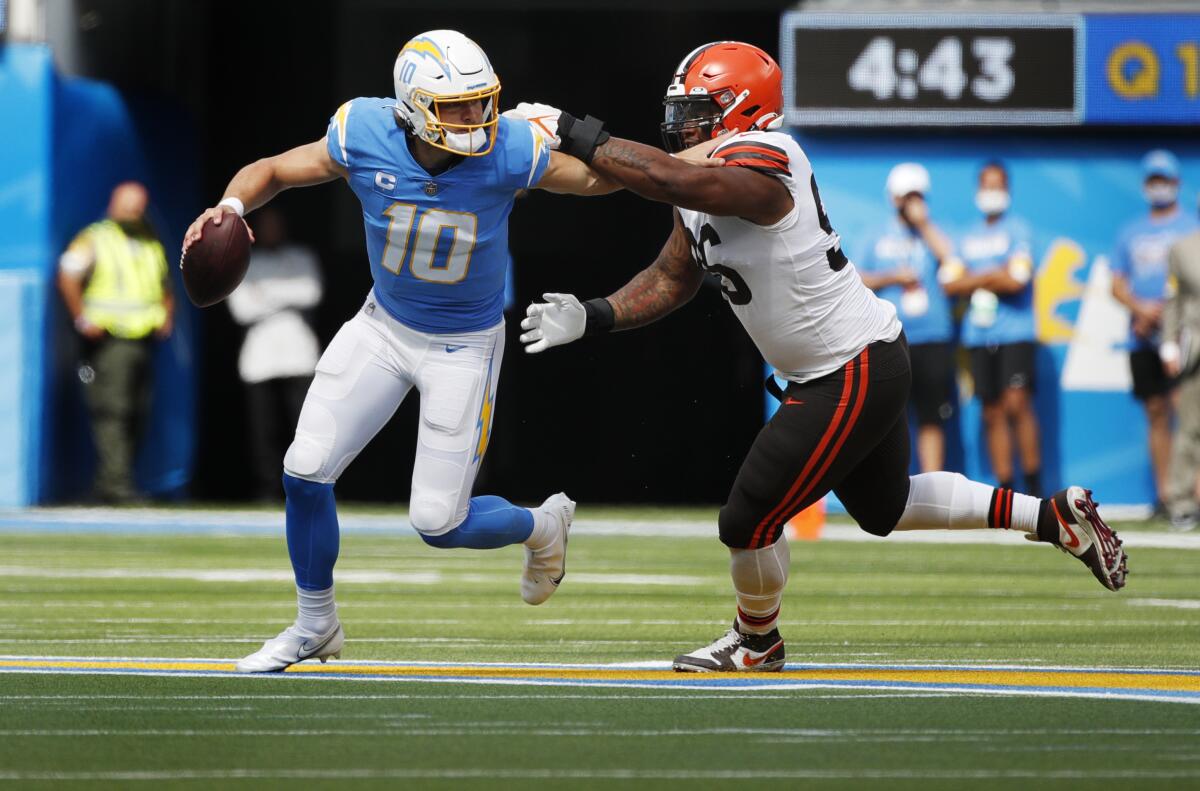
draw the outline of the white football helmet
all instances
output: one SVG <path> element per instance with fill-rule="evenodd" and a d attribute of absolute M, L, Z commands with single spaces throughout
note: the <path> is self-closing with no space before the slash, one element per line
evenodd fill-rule
<path fill-rule="evenodd" d="M 394 109 L 399 122 L 420 139 L 436 147 L 464 156 L 482 156 L 490 153 L 494 145 L 499 117 L 496 111 L 501 86 L 485 53 L 476 43 L 457 31 L 435 30 L 418 35 L 405 44 L 396 59 L 393 72 L 397 104 Z M 441 120 L 440 106 L 447 104 L 475 100 L 483 101 L 482 123 L 448 123 Z"/>

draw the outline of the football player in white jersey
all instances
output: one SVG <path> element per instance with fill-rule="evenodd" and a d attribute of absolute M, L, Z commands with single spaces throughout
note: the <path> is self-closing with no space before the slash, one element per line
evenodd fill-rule
<path fill-rule="evenodd" d="M 846 256 L 823 206 L 810 162 L 791 136 L 783 132 L 781 73 L 773 58 L 759 48 L 738 42 L 717 42 L 695 49 L 681 63 L 667 91 L 664 141 L 672 152 L 703 143 L 724 166 L 701 169 L 652 147 L 610 137 L 596 118 L 579 119 L 545 106 L 518 107 L 554 130 L 558 149 L 578 157 L 607 179 L 647 198 L 676 206 L 673 232 L 656 260 L 611 296 L 582 302 L 568 294 L 549 294 L 528 309 L 521 338 L 528 352 L 540 352 L 588 334 L 635 328 L 659 319 L 693 298 L 706 273 L 719 277 L 727 301 L 777 375 L 788 381 L 779 409 L 759 434 L 741 468 L 719 517 L 719 537 L 729 548 L 738 608 L 732 628 L 716 641 L 675 659 L 679 671 L 758 671 L 782 669 L 786 653 L 777 626 L 790 558 L 783 527 L 793 516 L 833 490 L 864 531 L 884 537 L 894 530 L 998 528 L 1016 530 L 1077 556 L 1108 590 L 1122 588 L 1127 571 L 1122 542 L 1101 518 L 1089 491 L 1075 485 L 1045 500 L 971 481 L 957 473 L 937 472 L 908 476 L 909 438 L 904 412 L 912 378 L 906 340 L 894 308 L 869 291 Z"/>

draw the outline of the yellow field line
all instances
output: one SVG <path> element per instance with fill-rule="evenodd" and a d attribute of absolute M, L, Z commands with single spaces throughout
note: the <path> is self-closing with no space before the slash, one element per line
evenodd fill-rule
<path fill-rule="evenodd" d="M 1158 674 L 1113 671 L 1095 672 L 982 669 L 924 669 L 812 668 L 789 670 L 777 675 L 757 675 L 756 679 L 765 682 L 776 679 L 781 682 L 866 682 L 1072 688 L 1092 688 L 1200 692 L 1200 675 Z M 681 680 L 685 677 L 670 671 L 619 669 L 518 667 L 343 664 L 304 663 L 289 668 L 288 673 L 355 675 L 374 677 L 430 677 L 509 680 L 514 679 L 615 682 L 658 681 Z M 119 660 L 107 661 L 40 659 L 0 659 L 0 668 L 59 670 L 124 670 L 198 672 L 234 672 L 233 663 L 179 660 Z"/>

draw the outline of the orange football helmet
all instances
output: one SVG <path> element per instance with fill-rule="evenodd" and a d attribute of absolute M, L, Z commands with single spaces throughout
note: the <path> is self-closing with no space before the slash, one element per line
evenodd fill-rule
<path fill-rule="evenodd" d="M 783 125 L 782 72 L 775 60 L 761 48 L 741 42 L 721 41 L 703 45 L 692 51 L 679 65 L 664 99 L 665 120 L 661 127 L 665 146 L 668 151 L 675 152 L 716 136 L 721 130 L 738 131 L 775 129 Z"/>

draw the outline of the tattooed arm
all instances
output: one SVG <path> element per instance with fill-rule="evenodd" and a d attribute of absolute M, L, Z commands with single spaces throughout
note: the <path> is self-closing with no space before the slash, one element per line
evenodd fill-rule
<path fill-rule="evenodd" d="M 584 303 L 572 294 L 556 293 L 542 294 L 546 301 L 529 305 L 520 327 L 525 331 L 519 336 L 527 353 L 537 353 L 573 342 L 585 335 L 636 328 L 660 319 L 687 302 L 694 296 L 703 280 L 703 271 L 694 262 L 688 237 L 680 216 L 676 210 L 673 231 L 656 260 L 618 291 L 607 298 L 592 299 Z"/>
<path fill-rule="evenodd" d="M 761 225 L 771 225 L 790 213 L 794 202 L 785 185 L 774 177 L 739 167 L 697 167 L 656 148 L 631 141 L 612 137 L 595 150 L 591 163 L 592 169 L 609 180 L 648 199 L 668 203 L 674 206 L 719 216 L 737 216 Z"/>
<path fill-rule="evenodd" d="M 671 234 L 655 261 L 607 299 L 613 310 L 613 330 L 633 329 L 653 322 L 667 315 L 693 298 L 703 281 L 704 273 L 692 258 L 690 245 L 678 211 L 674 214 L 674 226 Z"/>

